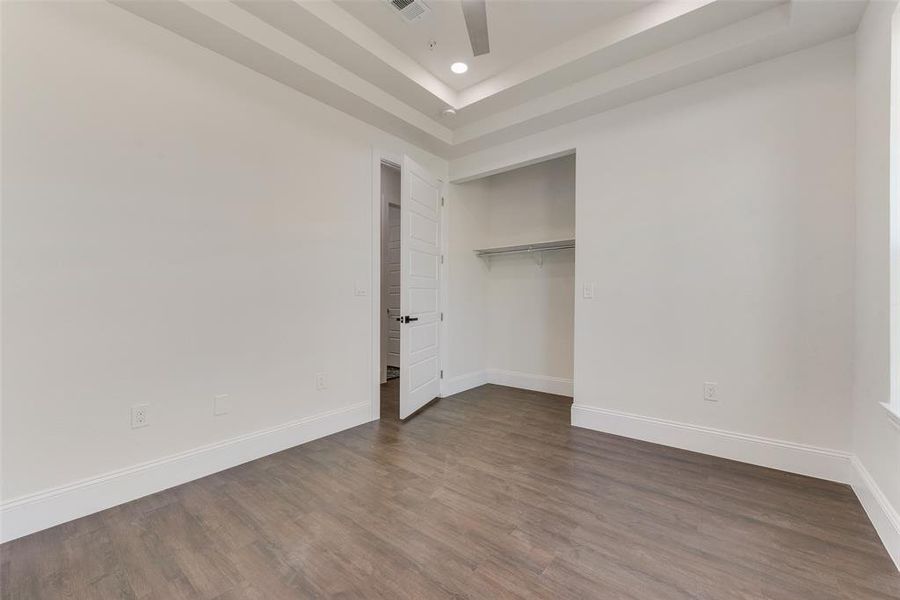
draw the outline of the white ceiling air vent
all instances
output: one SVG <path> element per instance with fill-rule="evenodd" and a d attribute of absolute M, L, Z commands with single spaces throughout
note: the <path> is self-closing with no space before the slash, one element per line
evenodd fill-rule
<path fill-rule="evenodd" d="M 399 14 L 402 18 L 408 22 L 417 22 L 431 11 L 426 4 L 421 0 L 386 0 Z"/>

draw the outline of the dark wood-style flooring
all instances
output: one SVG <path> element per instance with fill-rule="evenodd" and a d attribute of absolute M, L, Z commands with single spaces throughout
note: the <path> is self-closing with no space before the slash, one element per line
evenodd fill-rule
<path fill-rule="evenodd" d="M 405 424 L 396 420 L 396 381 L 385 385 L 382 419 L 1 546 L 0 590 L 4 599 L 103 598 L 216 599 L 346 598 L 427 599 L 433 598 L 768 599 L 854 600 L 900 598 L 900 578 L 849 487 L 571 427 L 567 398 L 488 385 L 433 404 Z"/>

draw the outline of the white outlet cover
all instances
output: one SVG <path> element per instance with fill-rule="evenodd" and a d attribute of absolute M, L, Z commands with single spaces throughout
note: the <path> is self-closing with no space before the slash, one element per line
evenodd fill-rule
<path fill-rule="evenodd" d="M 316 389 L 320 391 L 328 388 L 327 373 L 317 373 L 315 376 L 315 383 Z"/>
<path fill-rule="evenodd" d="M 704 400 L 711 402 L 718 402 L 717 391 L 717 383 L 713 382 L 704 382 L 704 390 L 703 394 Z"/>
<path fill-rule="evenodd" d="M 583 299 L 594 299 L 594 283 L 585 283 L 583 286 Z"/>
<path fill-rule="evenodd" d="M 214 397 L 214 411 L 213 409 L 214 416 L 220 416 L 228 414 L 231 409 L 231 402 L 229 394 L 221 394 Z"/>
<path fill-rule="evenodd" d="M 145 427 L 149 425 L 149 404 L 140 404 L 132 406 L 131 413 L 131 427 L 134 429 Z"/>

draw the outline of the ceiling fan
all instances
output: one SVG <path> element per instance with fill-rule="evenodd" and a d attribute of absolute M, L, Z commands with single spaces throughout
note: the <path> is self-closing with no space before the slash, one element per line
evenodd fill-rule
<path fill-rule="evenodd" d="M 462 8 L 470 42 L 474 56 L 479 56 L 490 52 L 490 48 L 487 21 L 486 12 L 486 0 L 461 0 Z"/>

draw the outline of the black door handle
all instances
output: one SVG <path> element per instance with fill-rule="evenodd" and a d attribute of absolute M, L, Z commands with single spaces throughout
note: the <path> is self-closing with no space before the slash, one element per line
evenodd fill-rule
<path fill-rule="evenodd" d="M 417 321 L 420 320 L 416 317 L 404 316 L 400 317 L 399 316 L 396 320 L 399 322 L 404 323 L 408 323 L 413 321 Z"/>

